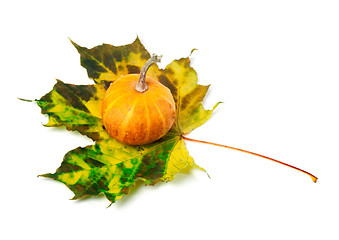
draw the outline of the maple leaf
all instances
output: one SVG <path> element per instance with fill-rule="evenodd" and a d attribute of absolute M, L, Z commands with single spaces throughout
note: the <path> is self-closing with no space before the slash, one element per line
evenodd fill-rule
<path fill-rule="evenodd" d="M 52 91 L 36 101 L 42 112 L 50 117 L 46 127 L 56 127 L 65 126 L 67 130 L 79 132 L 95 141 L 94 145 L 76 148 L 66 154 L 60 167 L 53 173 L 44 174 L 40 176 L 51 178 L 63 183 L 75 194 L 73 200 L 89 196 L 94 196 L 103 193 L 112 204 L 123 195 L 128 193 L 131 186 L 135 185 L 136 181 L 141 180 L 148 184 L 153 185 L 159 182 L 174 180 L 174 175 L 186 168 L 195 167 L 204 170 L 196 165 L 186 149 L 183 136 L 206 122 L 219 103 L 214 106 L 212 110 L 204 109 L 202 102 L 210 86 L 204 86 L 197 84 L 197 75 L 195 71 L 190 65 L 189 57 L 173 61 L 163 70 L 159 69 L 156 65 L 149 69 L 147 75 L 152 76 L 170 89 L 176 104 L 176 120 L 171 130 L 162 138 L 150 144 L 139 146 L 130 146 L 119 142 L 109 136 L 104 127 L 101 114 L 101 106 L 106 90 L 111 83 L 123 75 L 135 73 L 140 73 L 140 69 L 150 56 L 137 37 L 133 43 L 118 47 L 106 44 L 89 49 L 72 42 L 80 54 L 81 65 L 86 68 L 89 78 L 93 79 L 95 83 L 91 85 L 80 85 L 66 84 L 58 79 Z"/>

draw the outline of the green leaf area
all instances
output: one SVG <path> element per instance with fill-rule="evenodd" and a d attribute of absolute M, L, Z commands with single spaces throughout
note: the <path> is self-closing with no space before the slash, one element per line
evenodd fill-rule
<path fill-rule="evenodd" d="M 172 180 L 175 174 L 188 167 L 198 167 L 188 153 L 182 136 L 190 132 L 205 123 L 210 117 L 218 102 L 212 110 L 205 110 L 202 103 L 209 86 L 197 85 L 197 73 L 190 65 L 190 58 L 182 58 L 171 63 L 163 70 L 159 69 L 156 65 L 151 67 L 147 74 L 157 79 L 171 90 L 176 103 L 177 118 L 171 130 L 161 139 L 153 143 L 141 146 L 131 146 L 120 143 L 108 135 L 103 125 L 101 114 L 101 106 L 106 90 L 111 83 L 123 75 L 134 73 L 139 73 L 141 68 L 150 56 L 138 38 L 133 43 L 118 47 L 106 44 L 89 49 L 82 47 L 72 42 L 80 54 L 81 65 L 86 68 L 89 77 L 95 81 L 93 85 L 79 85 L 67 84 L 58 80 L 52 90 L 40 99 L 36 101 L 43 114 L 49 115 L 49 122 L 44 126 L 53 127 L 65 126 L 67 130 L 76 131 L 94 140 L 94 145 L 76 148 L 66 154 L 61 165 L 55 172 L 41 175 L 61 182 L 74 192 L 74 199 L 104 194 L 112 204 L 124 194 L 127 194 L 136 181 L 141 180 L 148 184 L 153 185 L 159 182 Z"/>

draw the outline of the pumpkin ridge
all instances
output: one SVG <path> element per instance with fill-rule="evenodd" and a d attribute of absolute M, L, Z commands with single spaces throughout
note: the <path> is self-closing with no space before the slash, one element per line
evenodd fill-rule
<path fill-rule="evenodd" d="M 149 139 L 150 133 L 150 125 L 151 123 L 149 115 L 149 111 L 146 99 L 144 98 L 143 97 L 145 108 L 146 115 L 145 113 L 147 123 L 145 132 L 145 136 L 144 141 L 147 139 Z"/>
<path fill-rule="evenodd" d="M 102 118 L 105 119 L 107 115 L 110 111 L 116 102 L 120 99 L 126 95 L 128 94 L 123 94 L 119 96 L 111 102 L 109 104 L 106 108 L 105 111 L 104 116 L 103 114 Z"/>
<path fill-rule="evenodd" d="M 159 114 L 160 118 L 162 122 L 163 128 L 166 128 L 166 122 L 163 114 L 160 108 L 156 102 L 152 99 L 152 101 L 154 104 Z"/>
<path fill-rule="evenodd" d="M 157 96 L 162 98 L 166 100 L 169 104 L 172 104 L 172 101 L 171 101 L 166 97 L 158 93 L 157 92 Z"/>
<path fill-rule="evenodd" d="M 127 127 L 130 120 L 133 116 L 134 109 L 138 101 L 138 98 L 136 98 L 133 103 L 133 104 L 131 108 L 128 112 L 125 118 L 121 124 L 120 127 L 118 134 L 119 139 L 124 139 L 126 136 L 127 135 L 123 136 L 122 137 L 122 133 L 126 133 L 126 127 Z"/>

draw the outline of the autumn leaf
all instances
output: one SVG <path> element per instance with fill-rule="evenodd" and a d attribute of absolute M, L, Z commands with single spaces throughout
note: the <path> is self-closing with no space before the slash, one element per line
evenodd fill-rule
<path fill-rule="evenodd" d="M 202 102 L 210 86 L 204 86 L 197 84 L 197 75 L 195 71 L 190 65 L 189 57 L 172 61 L 164 70 L 159 69 L 156 65 L 149 69 L 147 75 L 154 77 L 170 89 L 175 101 L 177 114 L 175 123 L 171 130 L 162 138 L 155 142 L 141 146 L 130 146 L 119 142 L 109 136 L 105 130 L 101 115 L 101 106 L 103 98 L 108 87 L 111 83 L 123 75 L 134 73 L 139 73 L 141 68 L 150 56 L 138 38 L 133 43 L 123 46 L 114 46 L 105 44 L 89 49 L 72 42 L 80 54 L 81 65 L 86 68 L 89 77 L 95 81 L 93 85 L 79 85 L 67 84 L 58 80 L 52 90 L 40 99 L 36 101 L 42 112 L 50 117 L 46 127 L 56 127 L 65 126 L 67 130 L 77 131 L 95 141 L 94 145 L 76 148 L 66 154 L 61 165 L 56 172 L 40 175 L 62 182 L 75 194 L 73 200 L 89 196 L 95 196 L 102 193 L 113 203 L 123 195 L 128 193 L 130 188 L 139 180 L 143 181 L 151 186 L 159 182 L 174 180 L 174 175 L 186 168 L 195 167 L 202 169 L 196 165 L 186 149 L 183 136 L 206 122 L 210 117 L 217 104 L 210 110 L 204 109 Z"/>

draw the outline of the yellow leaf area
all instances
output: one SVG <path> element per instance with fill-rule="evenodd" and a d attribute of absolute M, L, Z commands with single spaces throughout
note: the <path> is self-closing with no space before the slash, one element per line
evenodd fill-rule
<path fill-rule="evenodd" d="M 177 116 L 176 122 L 174 127 L 183 135 L 188 133 L 205 123 L 210 117 L 213 111 L 220 103 L 220 102 L 215 105 L 212 110 L 205 110 L 202 104 L 202 102 L 208 90 L 209 86 L 205 86 L 197 84 L 197 75 L 195 70 L 190 65 L 190 58 L 182 58 L 178 60 L 175 60 L 164 69 L 158 77 L 159 81 L 170 89 L 174 98 L 176 104 Z"/>
<path fill-rule="evenodd" d="M 109 136 L 103 125 L 101 113 L 102 100 L 109 85 L 122 75 L 139 73 L 143 65 L 150 56 L 138 38 L 132 44 L 117 47 L 105 44 L 89 49 L 80 46 L 72 42 L 80 54 L 81 65 L 86 68 L 89 77 L 96 83 L 92 85 L 80 85 L 66 84 L 59 80 L 50 92 L 37 101 L 43 113 L 49 115 L 49 121 L 45 126 L 54 127 L 65 126 L 67 130 L 77 131 L 95 141 L 94 145 L 72 150 L 66 154 L 60 167 L 53 174 L 49 173 L 42 176 L 54 179 L 63 183 L 74 192 L 74 199 L 103 194 L 113 203 L 123 195 L 128 193 L 131 186 L 134 186 L 136 181 L 140 180 L 148 184 L 153 185 L 160 182 L 173 180 L 175 175 L 186 168 L 195 167 L 204 170 L 197 166 L 189 155 L 182 136 L 205 123 L 210 117 L 214 109 L 218 104 L 211 110 L 205 110 L 202 103 L 209 86 L 197 85 L 197 73 L 190 65 L 189 58 L 176 59 L 163 70 L 153 65 L 146 74 L 152 76 L 170 89 L 175 101 L 177 114 L 175 123 L 170 131 L 162 138 L 150 144 L 139 146 L 130 146 L 119 142 Z"/>

